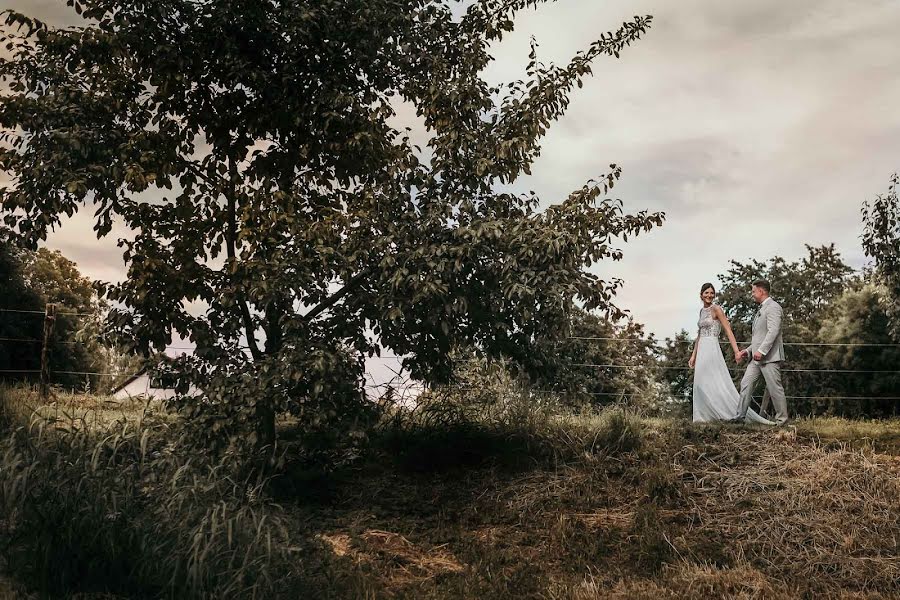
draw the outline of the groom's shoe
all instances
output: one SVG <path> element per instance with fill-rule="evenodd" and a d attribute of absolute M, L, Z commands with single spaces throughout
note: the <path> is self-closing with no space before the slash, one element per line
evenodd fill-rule
<path fill-rule="evenodd" d="M 730 424 L 744 424 L 745 422 L 745 417 L 737 416 L 733 418 L 726 421 L 725 422 L 725 423 Z"/>

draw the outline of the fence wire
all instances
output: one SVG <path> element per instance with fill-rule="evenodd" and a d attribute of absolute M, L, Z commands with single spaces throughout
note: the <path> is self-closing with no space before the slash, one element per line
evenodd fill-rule
<path fill-rule="evenodd" d="M 830 374 L 893 375 L 900 374 L 900 370 L 836 369 L 788 369 L 782 369 L 782 373 L 815 373 Z M 581 363 L 571 363 L 574 367 L 613 369 L 646 369 L 688 371 L 692 370 L 689 366 L 644 365 Z M 785 342 L 784 346 L 803 347 L 853 347 L 900 348 L 899 343 L 836 343 L 814 342 Z M 617 342 L 638 342 L 659 348 L 666 348 L 667 345 L 643 338 L 626 338 L 607 336 L 568 336 L 569 340 Z M 900 396 L 786 396 L 787 399 L 804 400 L 820 399 L 825 400 L 900 400 Z M 93 371 L 55 370 L 50 369 L 50 375 L 66 375 L 100 377 L 124 377 L 128 374 Z M 0 313 L 46 316 L 46 311 L 5 308 L 0 308 Z M 643 397 L 646 395 L 618 392 L 592 392 L 587 395 L 629 398 Z M 41 369 L 1 369 L 0 374 L 32 375 L 41 373 Z M 43 340 L 31 338 L 0 337 L 0 342 L 11 343 L 35 343 L 42 344 Z M 398 361 L 405 357 L 389 354 L 366 358 L 375 361 Z M 90 342 L 78 340 L 53 340 L 51 344 L 68 345 L 84 345 Z M 90 313 L 82 313 L 71 311 L 57 311 L 55 315 L 76 316 L 95 316 Z M 165 350 L 194 350 L 194 346 L 173 345 L 166 346 Z M 692 339 L 679 339 L 667 341 L 682 344 L 694 344 Z M 561 393 L 553 390 L 532 390 L 533 393 Z M 730 367 L 729 372 L 740 372 L 744 368 Z M 373 389 L 384 386 L 367 384 L 366 389 Z M 719 344 L 725 345 L 731 343 L 720 339 Z M 739 345 L 750 344 L 746 341 L 739 341 Z"/>

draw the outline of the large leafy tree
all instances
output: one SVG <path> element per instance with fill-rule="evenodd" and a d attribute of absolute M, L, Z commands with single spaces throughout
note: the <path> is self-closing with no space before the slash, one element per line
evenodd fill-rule
<path fill-rule="evenodd" d="M 405 356 L 404 365 L 416 377 L 438 382 L 451 374 L 450 349 L 475 345 L 489 355 L 523 353 L 535 338 L 561 333 L 574 306 L 608 310 L 619 282 L 603 280 L 588 269 L 597 262 L 622 257 L 615 241 L 662 224 L 662 214 L 628 214 L 606 194 L 621 174 L 617 166 L 542 210 L 538 197 L 497 191 L 529 171 L 549 124 L 565 112 L 570 94 L 600 55 L 616 56 L 648 29 L 650 17 L 638 17 L 599 39 L 564 66 L 542 65 L 532 53 L 525 80 L 492 88 L 480 75 L 491 60 L 488 46 L 512 29 L 514 13 L 543 0 L 478 0 L 458 20 L 446 0 L 318 0 L 314 2 L 158 0 L 70 0 L 87 25 L 57 30 L 9 11 L 2 43 L 10 43 L 13 57 L 0 63 L 0 77 L 11 91 L 0 103 L 0 124 L 7 129 L 0 165 L 15 184 L 0 191 L 6 223 L 35 244 L 67 214 L 92 209 L 97 236 L 106 236 L 119 221 L 134 233 L 121 240 L 129 278 L 104 290 L 116 306 L 111 323 L 140 352 L 163 348 L 176 333 L 197 343 L 197 353 L 174 367 L 206 392 L 204 402 L 186 404 L 185 411 L 212 433 L 253 424 L 259 444 L 274 441 L 274 414 L 289 409 L 301 413 L 307 426 L 332 423 L 362 399 L 363 358 L 383 347 Z M 426 150 L 414 146 L 394 117 L 399 101 L 413 107 L 429 135 Z M 187 310 L 191 301 L 205 307 L 200 314 Z"/>
<path fill-rule="evenodd" d="M 43 332 L 43 320 L 32 314 L 5 312 L 10 309 L 36 312 L 38 317 L 44 309 L 40 296 L 26 285 L 19 251 L 9 240 L 4 230 L 0 227 L 0 278 L 2 293 L 0 300 L 0 357 L 0 379 L 8 381 L 19 381 L 34 378 L 26 372 L 40 369 L 40 345 L 20 340 L 40 340 Z"/>
<path fill-rule="evenodd" d="M 56 305 L 58 314 L 53 331 L 54 342 L 50 346 L 49 360 L 52 370 L 58 372 L 52 377 L 56 384 L 79 388 L 105 389 L 108 382 L 102 375 L 88 375 L 79 373 L 105 373 L 109 367 L 109 358 L 114 352 L 104 342 L 99 324 L 106 309 L 95 293 L 92 280 L 81 273 L 75 262 L 64 256 L 61 252 L 40 248 L 36 252 L 22 251 L 23 271 L 26 284 L 39 295 L 43 304 L 52 303 Z"/>
<path fill-rule="evenodd" d="M 19 248 L 12 243 L 7 231 L 0 234 L 0 279 L 3 283 L 3 298 L 0 307 L 14 311 L 0 313 L 0 369 L 8 371 L 5 375 L 6 379 L 34 381 L 38 375 L 26 372 L 40 369 L 44 321 L 42 313 L 48 303 L 56 304 L 58 313 L 49 342 L 48 355 L 52 383 L 73 388 L 98 387 L 103 382 L 99 376 L 80 374 L 106 371 L 109 350 L 102 345 L 97 324 L 101 318 L 102 308 L 93 289 L 91 280 L 81 274 L 76 264 L 57 251 L 42 249 L 34 252 Z"/>
<path fill-rule="evenodd" d="M 785 337 L 795 341 L 814 341 L 826 309 L 835 298 L 839 297 L 854 276 L 854 270 L 846 263 L 832 244 L 815 247 L 807 245 L 807 256 L 795 261 L 789 261 L 779 256 L 775 256 L 767 262 L 753 260 L 746 263 L 732 260 L 729 269 L 718 277 L 721 283 L 717 299 L 728 316 L 738 340 L 749 340 L 753 318 L 758 308 L 750 294 L 751 282 L 760 279 L 767 279 L 772 284 L 772 295 L 784 308 L 783 332 Z"/>
<path fill-rule="evenodd" d="M 900 346 L 890 332 L 889 312 L 892 307 L 889 295 L 885 287 L 868 282 L 850 287 L 830 304 L 822 321 L 818 338 L 829 346 L 821 346 L 819 353 L 819 364 L 831 369 L 850 371 L 832 376 L 820 376 L 815 386 L 819 397 L 807 398 L 794 403 L 800 412 L 838 414 L 852 416 L 883 417 L 900 415 L 900 403 L 895 398 L 900 397 L 900 375 L 896 372 L 900 361 Z"/>
<path fill-rule="evenodd" d="M 59 250 L 53 251 L 41 247 L 35 252 L 22 252 L 23 272 L 26 285 L 40 295 L 45 301 L 58 304 L 67 312 L 90 314 L 98 311 L 99 305 L 93 286 L 92 280 L 81 273 L 76 263 L 66 257 Z"/>
<path fill-rule="evenodd" d="M 900 183 L 900 177 L 895 173 L 891 178 L 887 194 L 878 195 L 875 200 L 863 204 L 862 210 L 864 229 L 862 240 L 866 255 L 874 258 L 877 275 L 881 279 L 888 297 L 887 308 L 891 329 L 895 337 L 900 339 L 900 205 L 897 188 Z"/>

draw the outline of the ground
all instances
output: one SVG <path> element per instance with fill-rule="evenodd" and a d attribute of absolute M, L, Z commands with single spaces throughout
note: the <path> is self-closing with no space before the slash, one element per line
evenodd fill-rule
<path fill-rule="evenodd" d="M 291 571 L 283 597 L 338 598 L 639 598 L 900 598 L 900 421 L 850 421 L 832 418 L 800 419 L 793 428 L 777 429 L 724 425 L 694 425 L 683 420 L 646 418 L 610 409 L 598 416 L 556 417 L 525 433 L 521 430 L 479 426 L 434 430 L 418 428 L 386 429 L 373 435 L 363 455 L 328 473 L 290 462 L 268 488 L 279 508 L 272 513 L 287 529 Z M 46 415 L 67 416 L 58 422 L 107 423 L 118 419 L 135 420 L 153 405 L 114 406 L 96 398 L 58 397 L 55 405 L 39 409 Z M 290 424 L 283 424 L 282 433 L 290 439 Z M 7 589 L 23 587 L 7 580 Z"/>
<path fill-rule="evenodd" d="M 900 595 L 900 458 L 868 449 L 854 449 L 839 440 L 816 440 L 817 423 L 803 420 L 795 430 L 763 430 L 654 421 L 647 423 L 640 449 L 622 453 L 590 453 L 558 462 L 469 465 L 465 468 L 422 469 L 415 457 L 399 456 L 397 462 L 373 464 L 344 475 L 287 508 L 301 538 L 320 540 L 323 551 L 311 552 L 310 572 L 322 576 L 312 587 L 333 597 L 472 598 L 570 598 L 799 597 L 888 598 Z M 869 425 L 873 437 L 895 441 L 900 425 Z M 833 420 L 823 430 L 840 430 Z"/>

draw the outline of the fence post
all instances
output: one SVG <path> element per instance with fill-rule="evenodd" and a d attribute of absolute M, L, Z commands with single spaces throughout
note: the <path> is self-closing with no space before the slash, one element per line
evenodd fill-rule
<path fill-rule="evenodd" d="M 46 306 L 44 326 L 44 330 L 43 343 L 41 357 L 41 370 L 40 374 L 41 382 L 41 395 L 44 400 L 48 399 L 49 391 L 49 377 L 50 373 L 49 364 L 49 348 L 56 317 L 56 305 L 49 302 Z"/>

